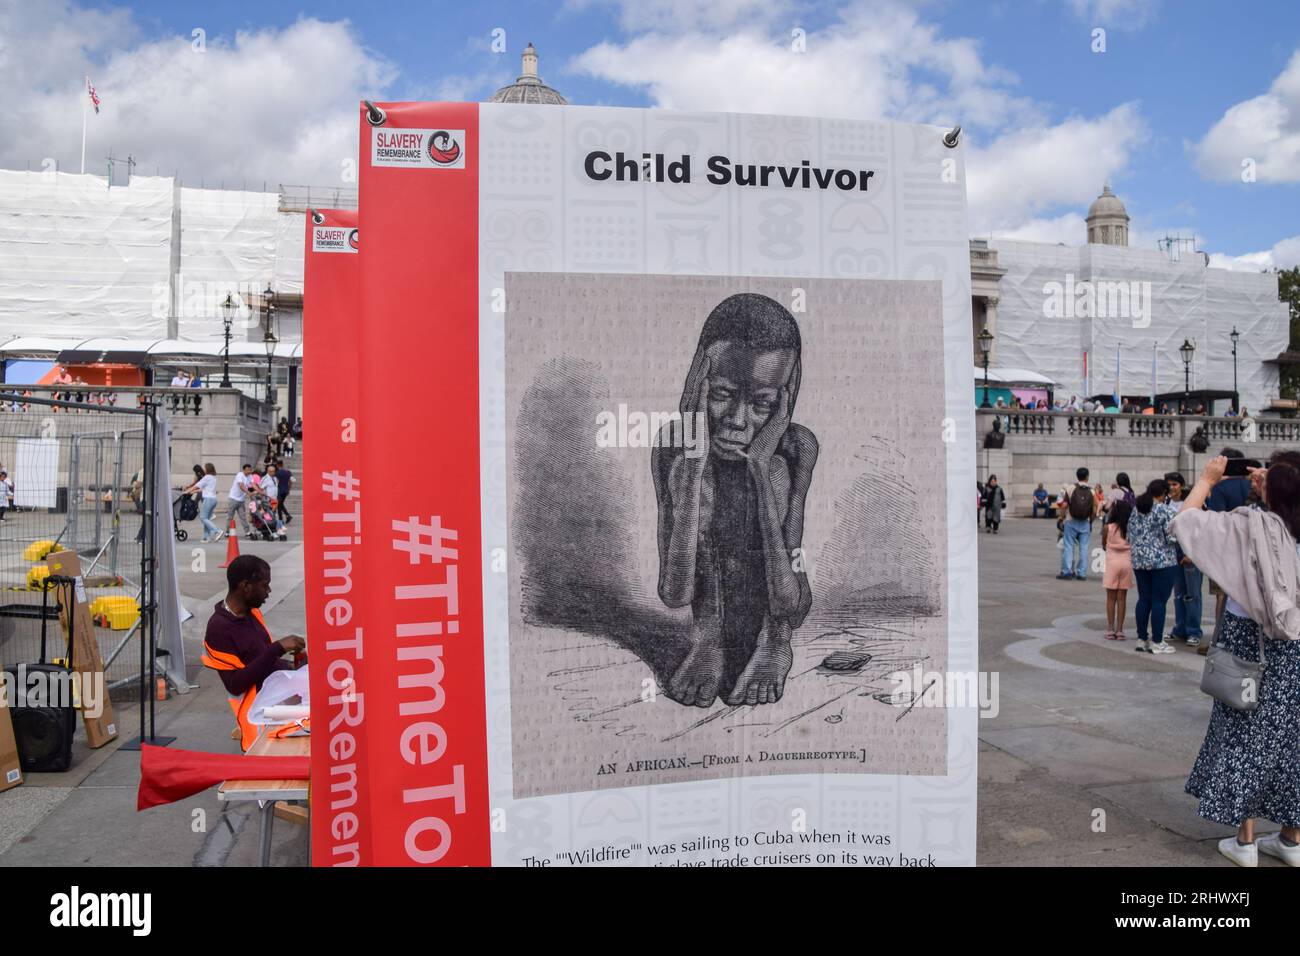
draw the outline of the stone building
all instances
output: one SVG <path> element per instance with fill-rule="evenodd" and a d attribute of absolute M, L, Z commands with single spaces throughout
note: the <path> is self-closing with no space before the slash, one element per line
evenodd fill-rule
<path fill-rule="evenodd" d="M 1162 250 L 1129 247 L 1129 218 L 1123 202 L 1106 185 L 1088 210 L 1086 243 L 1076 246 L 995 238 L 971 241 L 973 355 L 979 366 L 978 334 L 986 326 L 994 338 L 989 363 L 996 368 L 1030 369 L 1052 379 L 1062 397 L 1119 394 L 1139 397 L 1181 391 L 1184 387 L 1240 394 L 1240 403 L 1255 413 L 1278 407 L 1279 365 L 1289 341 L 1288 308 L 1279 299 L 1276 275 L 1211 268 L 1205 253 L 1183 254 L 1172 243 Z M 1184 343 L 1191 344 L 1190 362 L 1184 364 Z"/>
<path fill-rule="evenodd" d="M 557 91 L 543 82 L 538 74 L 538 56 L 536 50 L 530 41 L 522 53 L 522 71 L 515 82 L 498 90 L 490 97 L 489 102 L 552 105 L 567 105 L 567 100 Z"/>

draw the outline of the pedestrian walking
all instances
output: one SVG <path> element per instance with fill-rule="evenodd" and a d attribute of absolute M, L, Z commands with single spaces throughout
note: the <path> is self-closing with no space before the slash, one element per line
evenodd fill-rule
<path fill-rule="evenodd" d="M 1164 628 L 1167 606 L 1179 569 L 1175 545 L 1167 529 L 1178 509 L 1166 501 L 1169 485 L 1162 479 L 1155 479 L 1149 483 L 1145 492 L 1137 497 L 1127 528 L 1127 536 L 1131 549 L 1131 559 L 1138 591 L 1138 600 L 1136 605 L 1137 651 L 1154 654 L 1173 653 L 1173 648 L 1164 641 Z"/>
<path fill-rule="evenodd" d="M 1132 506 L 1121 499 L 1112 503 L 1109 515 L 1102 527 L 1102 540 L 1105 557 L 1103 584 L 1106 594 L 1107 640 L 1125 641 L 1126 637 L 1123 631 L 1127 608 L 1127 595 L 1135 583 L 1131 557 L 1131 548 L 1127 535 Z"/>
<path fill-rule="evenodd" d="M 1300 452 L 1278 452 L 1270 460 L 1266 469 L 1252 469 L 1251 479 L 1267 508 L 1246 507 L 1223 513 L 1200 508 L 1223 478 L 1228 459 L 1221 455 L 1209 460 L 1171 527 L 1182 549 L 1228 593 L 1223 622 L 1214 645 L 1217 652 L 1237 659 L 1235 663 L 1262 667 L 1257 685 L 1243 687 L 1249 694 L 1216 697 L 1206 735 L 1184 789 L 1199 800 L 1198 814 L 1208 820 L 1237 828 L 1237 833 L 1218 842 L 1219 852 L 1240 866 L 1256 867 L 1260 851 L 1300 867 L 1300 710 L 1300 612 L 1295 603 L 1300 580 Z M 1281 832 L 1255 839 L 1255 820 L 1261 817 L 1282 825 Z"/>
<path fill-rule="evenodd" d="M 235 475 L 228 493 L 228 503 L 227 528 L 237 515 L 240 522 L 243 532 L 246 537 L 250 535 L 247 504 L 247 498 L 251 488 L 252 464 L 245 463 L 242 467 L 240 472 Z"/>
<path fill-rule="evenodd" d="M 997 475 L 991 475 L 984 491 L 984 512 L 986 533 L 997 534 L 1005 504 L 1005 493 L 998 483 Z"/>
<path fill-rule="evenodd" d="M 275 475 L 278 493 L 277 515 L 286 525 L 292 522 L 292 517 L 286 508 L 286 502 L 291 490 L 293 477 L 292 473 L 289 469 L 285 468 L 282 459 L 275 462 L 276 468 Z"/>
<path fill-rule="evenodd" d="M 218 502 L 216 470 L 212 463 L 207 463 L 202 467 L 195 465 L 197 481 L 182 493 L 197 493 L 201 495 L 199 516 L 204 529 L 202 542 L 219 541 L 224 533 L 211 520 Z"/>

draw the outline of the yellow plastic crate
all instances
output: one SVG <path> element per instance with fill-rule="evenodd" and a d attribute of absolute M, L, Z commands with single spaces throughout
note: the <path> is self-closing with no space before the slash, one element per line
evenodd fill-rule
<path fill-rule="evenodd" d="M 114 609 L 130 609 L 138 615 L 139 609 L 137 602 L 131 597 L 124 595 L 105 595 L 97 598 L 91 602 L 90 609 L 92 616 L 96 617 L 107 614 Z"/>
<path fill-rule="evenodd" d="M 62 546 L 57 544 L 51 540 L 39 540 L 33 542 L 24 550 L 23 555 L 25 561 L 32 562 L 43 560 L 50 553 L 64 550 Z"/>
<path fill-rule="evenodd" d="M 140 617 L 140 612 L 133 602 L 131 606 L 119 606 L 111 608 L 106 612 L 107 624 L 111 630 L 126 630 L 131 628 Z"/>
<path fill-rule="evenodd" d="M 43 590 L 47 585 L 46 579 L 49 575 L 49 568 L 43 564 L 38 564 L 30 568 L 27 574 L 26 582 L 28 590 Z"/>

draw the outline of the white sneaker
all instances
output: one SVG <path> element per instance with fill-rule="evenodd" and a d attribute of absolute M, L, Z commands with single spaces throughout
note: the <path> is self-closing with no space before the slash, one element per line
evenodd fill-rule
<path fill-rule="evenodd" d="M 1218 842 L 1218 849 L 1220 853 L 1236 864 L 1243 867 L 1258 867 L 1258 847 L 1255 843 L 1243 845 L 1238 842 L 1237 836 L 1233 835 Z"/>
<path fill-rule="evenodd" d="M 1151 654 L 1169 654 L 1174 653 L 1174 648 L 1167 642 L 1162 642 L 1158 643 L 1153 643 L 1151 646 Z"/>
<path fill-rule="evenodd" d="M 1300 845 L 1288 846 L 1282 842 L 1280 833 L 1275 833 L 1257 839 L 1256 845 L 1259 851 L 1282 860 L 1288 865 L 1294 867 L 1300 866 Z"/>

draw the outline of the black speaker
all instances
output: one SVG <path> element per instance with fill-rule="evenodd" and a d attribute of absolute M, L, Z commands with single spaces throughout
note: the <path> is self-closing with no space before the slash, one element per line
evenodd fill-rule
<path fill-rule="evenodd" d="M 65 772 L 71 766 L 71 747 L 76 725 L 76 712 L 73 699 L 73 674 L 63 667 L 41 664 L 28 664 L 4 669 L 9 690 L 9 708 L 22 769 L 26 772 Z"/>

